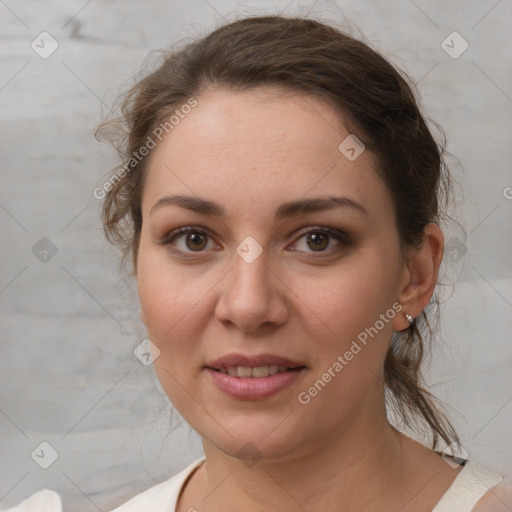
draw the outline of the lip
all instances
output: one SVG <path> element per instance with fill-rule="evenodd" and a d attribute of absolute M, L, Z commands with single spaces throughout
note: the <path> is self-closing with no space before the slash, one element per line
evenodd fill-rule
<path fill-rule="evenodd" d="M 218 370 L 236 366 L 253 367 L 274 365 L 283 366 L 290 368 L 297 368 L 305 365 L 286 358 L 271 354 L 248 355 L 233 353 L 217 359 L 205 365 L 208 368 Z"/>
<path fill-rule="evenodd" d="M 296 369 L 258 378 L 252 377 L 245 378 L 241 377 L 234 377 L 211 368 L 206 367 L 205 370 L 219 389 L 225 393 L 235 398 L 243 400 L 261 400 L 277 393 L 293 383 L 303 375 L 307 367 L 295 367 Z"/>
<path fill-rule="evenodd" d="M 243 400 L 260 400 L 272 396 L 293 383 L 302 376 L 307 369 L 305 365 L 287 358 L 268 353 L 255 355 L 249 355 L 237 353 L 233 353 L 221 357 L 207 364 L 204 369 L 208 373 L 219 390 L 235 398 Z M 235 377 L 218 371 L 237 366 L 249 367 L 268 366 L 273 365 L 286 367 L 294 370 L 281 372 L 265 377 Z"/>

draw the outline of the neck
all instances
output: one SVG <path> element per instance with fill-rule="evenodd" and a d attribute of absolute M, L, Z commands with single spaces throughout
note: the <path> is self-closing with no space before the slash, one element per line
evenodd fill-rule
<path fill-rule="evenodd" d="M 358 423 L 351 426 L 341 435 L 337 432 L 334 439 L 322 439 L 322 444 L 309 445 L 308 451 L 296 456 L 289 455 L 286 459 L 272 460 L 263 458 L 252 465 L 247 465 L 235 458 L 227 455 L 207 441 L 203 441 L 207 461 L 201 486 L 208 505 L 208 510 L 230 512 L 236 510 L 264 511 L 272 509 L 288 512 L 295 512 L 303 509 L 309 512 L 343 510 L 347 512 L 374 508 L 377 503 L 391 503 L 404 477 L 402 446 L 404 436 L 391 427 L 383 414 L 377 421 L 375 417 L 364 428 Z"/>

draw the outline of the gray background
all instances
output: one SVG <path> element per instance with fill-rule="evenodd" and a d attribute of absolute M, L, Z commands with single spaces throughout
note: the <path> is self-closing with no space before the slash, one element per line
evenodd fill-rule
<path fill-rule="evenodd" d="M 470 459 L 507 474 L 512 466 L 512 383 L 508 372 L 511 366 L 512 248 L 510 188 L 512 85 L 509 34 L 512 5 L 510 0 L 431 2 L 426 1 L 248 2 L 209 0 L 124 2 L 103 0 L 55 2 L 0 0 L 1 51 L 0 84 L 0 126 L 2 187 L 0 192 L 1 252 L 0 289 L 0 507 L 10 507 L 45 486 L 61 493 L 65 510 L 107 511 L 145 488 L 174 474 L 203 453 L 197 435 L 182 427 L 170 434 L 169 403 L 159 388 L 151 367 L 144 367 L 132 351 L 145 337 L 132 280 L 119 272 L 115 251 L 103 240 L 98 202 L 91 193 L 115 162 L 113 149 L 95 142 L 93 133 L 102 111 L 140 68 L 147 53 L 195 36 L 237 16 L 268 13 L 303 14 L 353 28 L 418 82 L 424 108 L 446 130 L 450 150 L 461 162 L 452 161 L 460 203 L 453 212 L 468 236 L 452 225 L 446 233 L 449 249 L 444 274 L 442 325 L 428 377 L 432 391 L 448 403 Z M 58 459 L 47 469 L 42 469 L 30 455 L 45 440 L 58 452 Z M 30 47 L 42 31 L 48 31 L 60 46 L 45 60 Z M 455 30 L 470 44 L 459 58 L 449 57 L 440 44 Z"/>

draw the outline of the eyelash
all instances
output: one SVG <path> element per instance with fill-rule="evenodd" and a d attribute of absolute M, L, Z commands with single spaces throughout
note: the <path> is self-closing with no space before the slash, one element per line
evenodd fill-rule
<path fill-rule="evenodd" d="M 304 232 L 300 233 L 295 242 L 310 234 L 324 234 L 340 243 L 342 247 L 329 250 L 306 252 L 309 257 L 316 258 L 320 258 L 326 255 L 331 255 L 335 252 L 340 250 L 344 246 L 346 247 L 351 245 L 350 237 L 346 233 L 326 227 L 315 227 Z M 205 250 L 197 251 L 189 251 L 185 252 L 179 249 L 171 247 L 176 240 L 184 235 L 192 233 L 197 233 L 212 238 L 205 230 L 196 226 L 185 226 L 174 230 L 158 243 L 168 248 L 186 258 L 192 258 L 196 255 L 201 254 Z M 294 250 L 294 252 L 305 252 Z"/>

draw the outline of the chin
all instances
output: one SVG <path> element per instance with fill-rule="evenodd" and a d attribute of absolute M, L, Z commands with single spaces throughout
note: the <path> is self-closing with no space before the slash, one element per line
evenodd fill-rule
<path fill-rule="evenodd" d="M 246 410 L 228 415 L 216 414 L 214 419 L 207 416 L 200 418 L 189 419 L 185 418 L 188 423 L 201 437 L 205 443 L 213 445 L 228 456 L 244 461 L 249 465 L 261 460 L 272 460 L 285 459 L 290 453 L 295 452 L 303 446 L 305 441 L 301 436 L 305 433 L 303 427 L 298 432 L 298 426 L 302 423 L 293 418 L 292 406 L 286 407 L 281 407 L 279 412 L 267 412 L 266 414 L 262 411 L 250 413 Z"/>
<path fill-rule="evenodd" d="M 272 439 L 259 436 L 252 436 L 250 432 L 231 437 L 227 436 L 220 438 L 215 437 L 209 438 L 203 438 L 203 440 L 215 446 L 216 449 L 233 458 L 239 460 L 249 467 L 259 462 L 274 462 L 280 460 L 284 460 L 298 448 L 299 443 L 295 442 L 291 439 L 283 436 L 276 436 Z M 209 451 L 205 448 L 205 452 Z"/>

